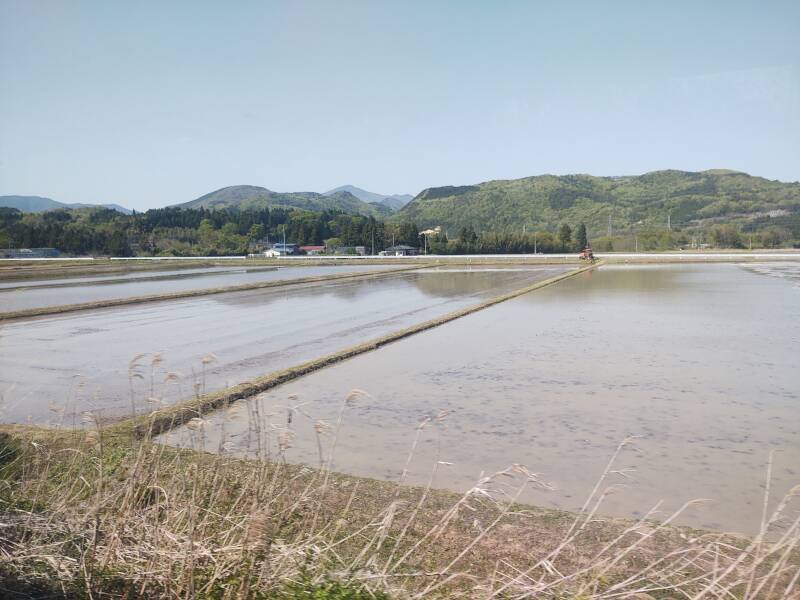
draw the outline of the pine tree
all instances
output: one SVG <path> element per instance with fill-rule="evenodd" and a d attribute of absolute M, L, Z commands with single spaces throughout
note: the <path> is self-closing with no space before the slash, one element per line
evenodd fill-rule
<path fill-rule="evenodd" d="M 561 246 L 562 251 L 566 252 L 571 245 L 572 237 L 572 232 L 571 227 L 567 224 L 563 224 L 560 228 L 558 236 Z"/>
<path fill-rule="evenodd" d="M 581 223 L 577 231 L 576 237 L 577 247 L 579 251 L 580 251 L 587 247 L 588 243 L 587 231 L 585 223 Z"/>

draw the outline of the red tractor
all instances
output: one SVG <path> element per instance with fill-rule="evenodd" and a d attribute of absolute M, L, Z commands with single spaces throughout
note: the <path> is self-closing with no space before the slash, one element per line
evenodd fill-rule
<path fill-rule="evenodd" d="M 587 260 L 592 262 L 596 261 L 594 256 L 590 245 L 587 245 L 579 254 L 579 260 Z"/>

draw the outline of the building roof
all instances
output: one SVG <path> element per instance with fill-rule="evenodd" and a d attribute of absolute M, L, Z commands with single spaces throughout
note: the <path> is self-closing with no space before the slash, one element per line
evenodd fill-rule
<path fill-rule="evenodd" d="M 417 250 L 414 247 L 406 245 L 395 245 L 397 246 L 393 246 L 386 248 L 386 251 L 390 251 L 409 250 Z"/>
<path fill-rule="evenodd" d="M 324 250 L 326 246 L 322 245 L 306 245 L 304 246 L 300 246 L 299 249 L 302 250 L 306 251 L 311 250 Z"/>

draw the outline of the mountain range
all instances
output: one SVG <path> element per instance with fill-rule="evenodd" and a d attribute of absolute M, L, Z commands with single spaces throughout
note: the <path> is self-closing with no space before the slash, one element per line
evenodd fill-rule
<path fill-rule="evenodd" d="M 622 229 L 649 227 L 702 226 L 717 223 L 751 224 L 755 227 L 774 225 L 791 229 L 795 236 L 800 236 L 800 182 L 786 183 L 728 170 L 711 170 L 700 172 L 664 170 L 636 176 L 602 177 L 581 174 L 560 176 L 544 175 L 512 180 L 499 180 L 470 185 L 437 187 L 424 190 L 392 218 L 399 221 L 413 221 L 421 228 L 441 225 L 454 234 L 462 227 L 471 225 L 476 231 L 519 232 L 523 230 L 556 230 L 562 222 L 574 226 L 583 222 L 596 234 Z"/>
<path fill-rule="evenodd" d="M 514 232 L 540 230 L 555 231 L 563 222 L 574 226 L 584 222 L 594 235 L 652 227 L 700 227 L 717 223 L 732 223 L 748 229 L 776 226 L 789 230 L 795 238 L 800 238 L 800 183 L 780 182 L 729 170 L 710 170 L 699 172 L 664 170 L 632 176 L 602 177 L 584 174 L 566 175 L 542 175 L 510 180 L 496 180 L 470 185 L 443 186 L 425 189 L 412 199 L 407 195 L 381 195 L 348 185 L 324 193 L 306 192 L 279 193 L 260 186 L 240 185 L 222 188 L 185 203 L 173 205 L 182 208 L 235 208 L 290 207 L 315 211 L 338 210 L 395 222 L 414 221 L 420 229 L 440 225 L 454 235 L 463 227 L 470 226 L 477 231 Z M 11 206 L 28 213 L 59 208 L 82 208 L 90 205 L 61 203 L 51 199 L 32 196 L 2 196 L 0 206 Z M 130 212 L 119 205 L 104 205 L 124 213 Z"/>
<path fill-rule="evenodd" d="M 237 185 L 219 189 L 188 202 L 174 206 L 180 208 L 233 208 L 248 209 L 289 207 L 314 211 L 331 210 L 339 210 L 349 213 L 382 218 L 389 216 L 393 211 L 388 206 L 363 201 L 348 191 L 333 191 L 323 194 L 312 192 L 291 192 L 287 193 L 275 192 L 263 187 L 248 185 Z"/>
<path fill-rule="evenodd" d="M 124 214 L 131 214 L 131 210 L 116 204 L 109 204 L 97 205 L 77 203 L 62 203 L 46 197 L 32 196 L 6 195 L 8 196 L 0 196 L 0 207 L 6 207 L 15 208 L 23 212 L 41 212 L 49 210 L 86 208 L 100 206 L 114 210 Z"/>

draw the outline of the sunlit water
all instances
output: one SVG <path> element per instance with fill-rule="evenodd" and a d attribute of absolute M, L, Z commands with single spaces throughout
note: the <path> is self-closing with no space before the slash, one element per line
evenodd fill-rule
<path fill-rule="evenodd" d="M 209 270 L 198 270 L 193 272 L 175 271 L 166 274 L 150 272 L 146 276 L 141 273 L 131 274 L 123 278 L 116 277 L 98 280 L 79 278 L 58 281 L 50 280 L 29 281 L 20 286 L 17 282 L 6 282 L 0 290 L 0 312 L 110 300 L 139 296 L 174 293 L 183 291 L 231 286 L 272 281 L 285 281 L 299 278 L 390 270 L 401 267 L 397 265 L 336 265 L 332 266 L 285 267 L 268 269 L 220 267 Z"/>
<path fill-rule="evenodd" d="M 0 325 L 0 421 L 49 423 L 55 425 L 80 426 L 83 411 L 93 411 L 107 418 L 157 408 L 159 404 L 190 398 L 196 393 L 219 389 L 311 360 L 476 303 L 563 272 L 563 267 L 533 267 L 522 269 L 479 269 L 442 273 L 432 270 L 399 273 L 375 279 L 347 280 L 225 294 L 73 313 L 10 322 Z"/>
<path fill-rule="evenodd" d="M 85 283 L 110 283 L 127 282 L 144 279 L 192 277 L 219 273 L 240 272 L 246 270 L 275 270 L 275 266 L 260 267 L 219 266 L 215 267 L 198 267 L 194 268 L 138 270 L 127 272 L 72 276 L 16 279 L 12 277 L 6 281 L 0 273 L 0 290 L 23 288 L 70 286 Z"/>
<path fill-rule="evenodd" d="M 753 533 L 758 529 L 769 454 L 773 451 L 771 507 L 800 477 L 800 289 L 791 280 L 733 265 L 606 266 L 312 374 L 210 417 L 205 425 L 194 423 L 164 436 L 171 443 L 242 455 L 275 455 L 278 436 L 288 428 L 294 440 L 286 455 L 291 462 L 319 464 L 314 424 L 321 420 L 333 425 L 348 390 L 361 387 L 371 395 L 346 408 L 332 464 L 337 471 L 398 480 L 419 423 L 428 417 L 407 481 L 423 485 L 439 460 L 434 485 L 460 491 L 468 489 L 480 476 L 520 462 L 553 484 L 555 491 L 530 493 L 522 499 L 542 505 L 574 510 L 583 503 L 619 442 L 631 436 L 638 436 L 621 454 L 608 481 L 616 489 L 602 504 L 600 513 L 639 517 L 661 501 L 661 519 L 689 500 L 705 497 L 710 502 L 688 509 L 676 522 L 695 526 Z M 324 453 L 331 447 L 331 434 L 323 435 Z"/>

